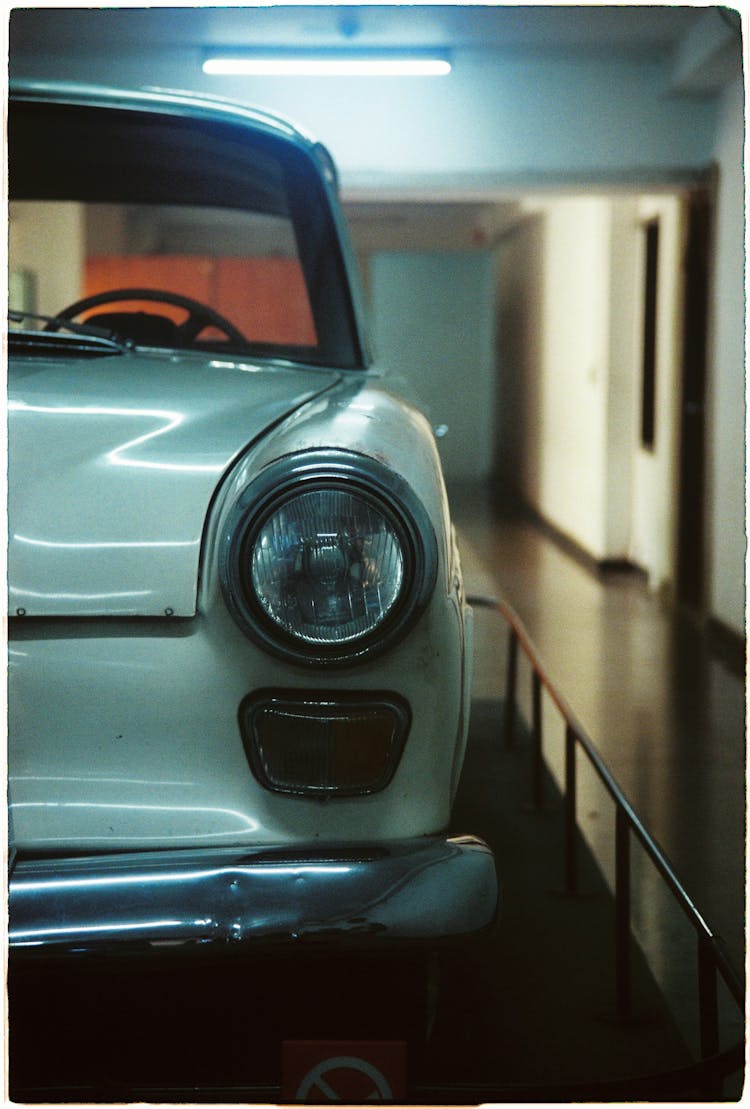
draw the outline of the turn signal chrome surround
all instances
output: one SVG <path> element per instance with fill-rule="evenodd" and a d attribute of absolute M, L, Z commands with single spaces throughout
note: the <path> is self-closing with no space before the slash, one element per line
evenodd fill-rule
<path fill-rule="evenodd" d="M 394 693 L 306 690 L 265 690 L 249 695 L 239 707 L 239 723 L 245 751 L 254 775 L 265 788 L 275 792 L 321 799 L 367 795 L 384 790 L 392 779 L 401 757 L 412 717 L 407 702 Z"/>

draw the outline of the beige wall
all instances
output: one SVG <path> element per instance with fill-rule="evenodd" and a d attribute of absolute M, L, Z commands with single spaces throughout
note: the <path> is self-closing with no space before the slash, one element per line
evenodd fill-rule
<path fill-rule="evenodd" d="M 524 492 L 540 513 L 598 558 L 606 557 L 605 490 L 608 305 L 608 257 L 609 203 L 604 199 L 569 198 L 547 203 L 542 281 L 544 315 L 539 372 L 539 412 L 527 450 L 538 458 L 536 488 L 529 482 Z"/>
<path fill-rule="evenodd" d="M 53 316 L 82 296 L 84 263 L 83 208 L 79 204 L 64 202 L 29 205 L 22 202 L 14 202 L 9 209 L 9 272 L 28 271 L 35 276 L 37 293 L 35 311 Z"/>
<path fill-rule="evenodd" d="M 498 309 L 499 388 L 501 408 L 498 431 L 514 427 L 511 449 L 502 454 L 505 480 L 516 484 L 522 500 L 597 559 L 624 555 L 621 544 L 625 531 L 620 520 L 628 500 L 621 487 L 622 470 L 611 471 L 607 464 L 610 438 L 615 432 L 622 439 L 622 422 L 609 420 L 610 392 L 622 382 L 610 380 L 610 265 L 612 204 L 607 198 L 578 196 L 535 201 L 533 222 L 524 224 L 503 239 L 497 250 L 499 302 Z M 627 399 L 625 433 L 629 435 L 630 403 Z"/>
<path fill-rule="evenodd" d="M 629 558 L 646 569 L 655 588 L 673 580 L 676 507 L 676 422 L 679 393 L 680 269 L 681 203 L 677 195 L 652 197 L 583 196 L 552 198 L 534 202 L 534 223 L 525 223 L 506 236 L 498 246 L 499 435 L 510 435 L 500 458 L 506 481 L 516 483 L 522 500 L 597 560 Z M 655 449 L 648 451 L 639 446 L 639 425 L 642 298 L 642 224 L 647 218 L 660 216 L 660 286 L 657 332 L 657 425 Z"/>

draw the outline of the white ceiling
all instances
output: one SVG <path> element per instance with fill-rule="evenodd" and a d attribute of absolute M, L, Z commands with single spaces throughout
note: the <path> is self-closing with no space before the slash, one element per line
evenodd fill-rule
<path fill-rule="evenodd" d="M 699 20 L 702 8 L 686 6 L 558 5 L 365 5 L 318 4 L 277 6 L 132 8 L 15 8 L 10 19 L 10 51 L 138 49 L 159 51 L 189 47 L 327 46 L 394 47 L 470 47 L 556 51 L 573 49 L 644 54 L 669 54 Z"/>

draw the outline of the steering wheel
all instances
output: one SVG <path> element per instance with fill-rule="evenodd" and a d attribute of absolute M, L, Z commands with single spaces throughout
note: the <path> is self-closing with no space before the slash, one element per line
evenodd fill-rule
<path fill-rule="evenodd" d="M 138 301 L 143 300 L 173 305 L 184 309 L 189 313 L 187 318 L 181 325 L 176 325 L 176 334 L 180 345 L 184 346 L 190 343 L 208 326 L 215 327 L 224 333 L 231 342 L 247 345 L 247 339 L 232 323 L 211 307 L 181 294 L 154 289 L 142 288 L 128 288 L 108 291 L 86 297 L 68 306 L 57 314 L 57 320 L 63 321 L 72 319 L 91 308 L 122 301 Z M 54 321 L 46 325 L 45 331 L 58 331 L 58 324 Z"/>

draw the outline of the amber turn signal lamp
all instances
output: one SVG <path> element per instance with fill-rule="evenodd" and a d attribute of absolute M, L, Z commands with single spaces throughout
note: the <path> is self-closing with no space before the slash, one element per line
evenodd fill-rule
<path fill-rule="evenodd" d="M 350 693 L 327 694 L 320 691 L 295 691 L 266 691 L 249 697 L 241 704 L 239 717 L 243 742 L 253 772 L 262 785 L 273 791 L 314 797 L 351 796 L 373 793 L 385 788 L 392 778 L 401 756 L 409 725 L 409 713 L 407 704 L 394 694 Z"/>

